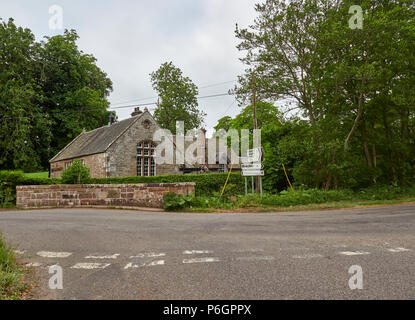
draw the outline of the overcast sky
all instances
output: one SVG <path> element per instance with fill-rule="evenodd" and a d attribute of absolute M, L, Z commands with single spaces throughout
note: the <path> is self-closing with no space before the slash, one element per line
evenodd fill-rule
<path fill-rule="evenodd" d="M 111 0 L 12 0 L 0 0 L 0 17 L 5 20 L 13 16 L 17 25 L 30 28 L 39 41 L 42 37 L 63 33 L 63 30 L 50 30 L 49 21 L 52 16 L 49 12 L 50 6 L 57 5 L 63 7 L 63 28 L 76 30 L 80 37 L 78 44 L 80 49 L 95 56 L 99 67 L 105 71 L 113 82 L 113 91 L 109 98 L 113 107 L 138 103 L 154 102 L 156 94 L 152 89 L 149 74 L 157 69 L 163 62 L 170 61 L 182 70 L 185 76 L 190 77 L 199 88 L 200 96 L 225 93 L 234 86 L 235 82 L 212 86 L 216 83 L 234 81 L 243 71 L 245 66 L 237 59 L 243 55 L 236 48 L 237 40 L 234 33 L 236 23 L 242 27 L 252 24 L 256 14 L 253 6 L 259 0 Z M 226 115 L 233 116 L 239 112 L 238 104 L 232 96 L 225 96 L 198 100 L 200 108 L 206 112 L 205 127 L 209 129 L 215 125 L 218 119 Z M 130 116 L 133 108 L 116 109 L 120 120 Z"/>

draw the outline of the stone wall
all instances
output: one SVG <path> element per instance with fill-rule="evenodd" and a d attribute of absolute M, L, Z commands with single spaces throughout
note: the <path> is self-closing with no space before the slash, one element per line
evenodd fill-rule
<path fill-rule="evenodd" d="M 100 184 L 78 185 L 53 185 L 19 186 L 16 187 L 17 198 L 16 203 L 19 208 L 64 207 L 101 206 L 130 207 L 150 207 L 159 208 L 163 207 L 163 196 L 171 191 L 176 193 L 185 195 L 194 193 L 195 183 L 188 182 L 184 183 L 160 183 L 138 184 Z"/>

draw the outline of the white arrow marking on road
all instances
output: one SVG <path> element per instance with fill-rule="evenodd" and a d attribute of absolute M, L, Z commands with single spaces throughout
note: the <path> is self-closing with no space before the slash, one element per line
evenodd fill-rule
<path fill-rule="evenodd" d="M 213 251 L 207 250 L 186 250 L 182 252 L 184 253 L 183 254 L 189 255 L 192 254 L 208 254 L 213 253 Z"/>
<path fill-rule="evenodd" d="M 42 257 L 49 258 L 66 258 L 73 254 L 72 253 L 66 252 L 54 252 L 44 251 L 40 251 L 36 254 Z"/>
<path fill-rule="evenodd" d="M 115 254 L 111 255 L 97 256 L 89 255 L 91 256 L 86 256 L 85 259 L 117 259 L 120 254 Z"/>
<path fill-rule="evenodd" d="M 108 264 L 100 263 L 78 263 L 73 266 L 70 268 L 77 269 L 103 269 L 109 266 L 111 264 L 107 263 Z"/>
<path fill-rule="evenodd" d="M 410 251 L 410 249 L 407 249 L 402 247 L 398 247 L 396 248 L 392 248 L 388 249 L 388 251 L 396 253 L 397 252 L 403 252 Z"/>
<path fill-rule="evenodd" d="M 344 252 L 339 252 L 340 254 L 345 255 L 351 256 L 356 255 L 365 255 L 370 254 L 370 252 L 358 251 L 342 251 Z"/>
<path fill-rule="evenodd" d="M 209 257 L 207 258 L 203 258 L 185 259 L 184 258 L 183 263 L 201 263 L 214 262 L 218 262 L 220 261 L 219 258 Z"/>

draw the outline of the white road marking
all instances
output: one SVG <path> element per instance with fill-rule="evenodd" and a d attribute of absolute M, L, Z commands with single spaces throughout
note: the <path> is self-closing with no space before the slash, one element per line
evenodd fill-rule
<path fill-rule="evenodd" d="M 78 263 L 73 266 L 70 268 L 77 269 L 103 269 L 109 266 L 111 264 L 107 263 L 106 264 L 102 263 Z"/>
<path fill-rule="evenodd" d="M 387 249 L 388 251 L 396 253 L 397 252 L 403 252 L 410 251 L 410 249 L 405 248 L 401 247 L 397 247 L 395 248 L 391 248 Z"/>
<path fill-rule="evenodd" d="M 111 255 L 97 256 L 92 255 L 84 257 L 86 258 L 84 259 L 117 259 L 120 254 L 115 254 Z"/>
<path fill-rule="evenodd" d="M 272 256 L 250 256 L 248 257 L 238 257 L 237 260 L 246 261 L 251 261 L 266 260 L 268 261 L 276 259 Z"/>
<path fill-rule="evenodd" d="M 192 254 L 208 254 L 213 253 L 213 251 L 207 250 L 186 250 L 182 252 L 184 253 L 183 254 L 189 255 Z"/>
<path fill-rule="evenodd" d="M 370 252 L 358 251 L 342 251 L 344 252 L 339 252 L 340 254 L 349 256 L 360 255 L 365 255 L 370 254 Z"/>
<path fill-rule="evenodd" d="M 145 267 L 149 266 L 153 266 L 164 265 L 165 263 L 165 261 L 163 260 L 156 260 L 149 263 L 143 263 L 139 264 L 129 263 L 124 267 L 124 269 L 135 268 Z"/>
<path fill-rule="evenodd" d="M 72 253 L 66 252 L 54 252 L 44 251 L 40 251 L 36 254 L 42 257 L 49 258 L 66 258 L 73 254 Z"/>
<path fill-rule="evenodd" d="M 201 263 L 214 262 L 218 262 L 220 261 L 219 258 L 213 257 L 208 257 L 206 258 L 201 258 L 185 259 L 184 258 L 183 263 Z"/>
<path fill-rule="evenodd" d="M 239 253 L 250 252 L 262 252 L 265 250 L 263 249 L 249 248 L 247 249 L 242 249 L 234 250 L 233 252 Z"/>
<path fill-rule="evenodd" d="M 165 253 L 158 253 L 150 252 L 148 253 L 141 253 L 135 256 L 130 256 L 130 259 L 137 258 L 142 258 L 147 257 L 151 258 L 164 256 L 167 254 Z"/>
<path fill-rule="evenodd" d="M 314 258 L 318 258 L 325 257 L 321 254 L 306 254 L 302 255 L 294 255 L 293 258 L 302 259 Z"/>
<path fill-rule="evenodd" d="M 26 266 L 29 267 L 37 267 L 41 266 L 41 264 L 37 262 L 30 262 L 32 263 L 27 263 Z"/>
<path fill-rule="evenodd" d="M 27 251 L 22 250 L 24 251 L 20 250 L 14 250 L 14 253 L 20 255 L 26 254 L 24 253 Z"/>

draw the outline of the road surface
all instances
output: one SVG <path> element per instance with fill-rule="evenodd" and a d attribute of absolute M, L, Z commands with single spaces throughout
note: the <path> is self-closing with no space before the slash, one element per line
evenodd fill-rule
<path fill-rule="evenodd" d="M 370 208 L 326 211 L 271 213 L 235 213 L 227 214 L 143 212 L 127 210 L 93 209 L 64 209 L 9 211 L 0 212 L 0 229 L 7 241 L 13 244 L 23 262 L 32 266 L 40 280 L 40 288 L 36 294 L 38 299 L 415 299 L 415 204 L 400 205 Z M 49 279 L 56 273 L 48 274 L 51 265 L 62 266 L 63 289 L 49 289 Z M 349 278 L 358 274 L 348 270 L 353 266 L 361 267 L 362 275 L 358 282 L 363 288 L 350 290 Z"/>

